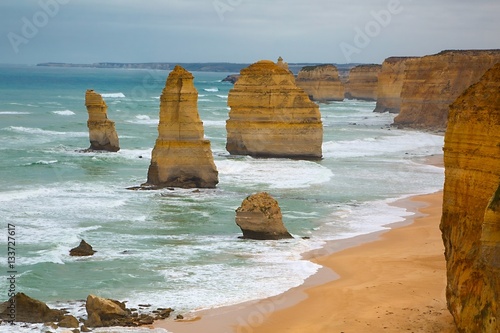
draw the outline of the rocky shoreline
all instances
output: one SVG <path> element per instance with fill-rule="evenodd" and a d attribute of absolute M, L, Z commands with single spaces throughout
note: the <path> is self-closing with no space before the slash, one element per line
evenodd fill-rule
<path fill-rule="evenodd" d="M 154 321 L 169 318 L 174 310 L 171 308 L 161 308 L 151 309 L 149 304 L 140 305 L 139 308 L 127 308 L 126 303 L 93 295 L 89 295 L 82 305 L 86 309 L 87 316 L 77 317 L 72 315 L 65 309 L 52 309 L 48 307 L 46 303 L 32 298 L 23 293 L 17 293 L 15 296 L 0 305 L 0 324 L 12 325 L 16 323 L 43 324 L 46 328 L 45 332 L 51 332 L 51 329 L 65 328 L 74 329 L 71 331 L 75 333 L 84 332 L 92 332 L 92 329 L 102 327 L 136 327 L 152 325 Z M 178 314 L 176 319 L 183 319 L 182 315 Z"/>

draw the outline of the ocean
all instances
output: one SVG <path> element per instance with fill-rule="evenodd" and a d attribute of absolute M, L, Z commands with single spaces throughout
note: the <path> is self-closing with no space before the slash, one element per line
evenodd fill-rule
<path fill-rule="evenodd" d="M 0 69 L 0 175 L 1 256 L 0 269 L 6 278 L 0 280 L 0 301 L 7 301 L 10 285 L 7 277 L 15 270 L 15 290 L 47 303 L 52 307 L 68 308 L 73 315 L 85 316 L 84 301 L 89 294 L 126 301 L 128 308 L 150 303 L 151 308 L 172 307 L 179 313 L 222 306 L 279 294 L 298 285 L 318 270 L 319 266 L 301 258 L 301 253 L 321 247 L 327 241 L 351 237 L 385 229 L 389 223 L 401 221 L 411 213 L 389 203 L 413 195 L 433 192 L 443 188 L 444 169 L 424 164 L 428 155 L 442 154 L 443 137 L 428 133 L 390 128 L 394 115 L 373 113 L 375 102 L 350 100 L 320 104 L 324 128 L 323 159 L 319 161 L 256 158 L 229 155 L 225 149 L 225 122 L 228 117 L 227 97 L 232 84 L 220 81 L 230 73 L 193 72 L 195 85 L 199 93 L 198 107 L 219 173 L 219 183 L 216 189 L 188 190 L 130 191 L 125 188 L 145 183 L 152 150 L 158 133 L 159 99 L 169 71 L 46 67 L 2 65 Z M 247 195 L 265 190 L 279 201 L 285 226 L 295 238 L 279 241 L 240 240 L 241 232 L 235 222 L 235 210 Z M 108 106 L 108 118 L 115 121 L 121 148 L 118 153 L 84 153 L 80 151 L 89 147 L 85 93 L 88 88 L 102 94 Z M 98 251 L 93 257 L 69 257 L 69 250 L 78 245 L 82 238 Z M 7 244 L 9 229 L 15 231 L 15 264 L 9 268 Z M 17 328 L 19 332 L 32 332 L 42 325 Z M 0 332 L 10 332 L 11 326 L 0 325 Z"/>

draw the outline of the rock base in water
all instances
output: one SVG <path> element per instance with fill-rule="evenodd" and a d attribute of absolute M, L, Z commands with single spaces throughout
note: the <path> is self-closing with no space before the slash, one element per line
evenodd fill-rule
<path fill-rule="evenodd" d="M 243 238 L 262 240 L 276 240 L 280 239 L 293 238 L 286 229 L 282 221 L 282 217 L 281 210 L 277 201 L 264 191 L 250 196 L 245 199 L 240 207 L 236 211 L 236 223 L 241 229 L 243 233 Z"/>
<path fill-rule="evenodd" d="M 78 246 L 70 250 L 70 256 L 91 256 L 95 253 L 98 251 L 93 250 L 92 246 L 85 242 L 85 240 L 82 240 Z"/>
<path fill-rule="evenodd" d="M 89 115 L 87 125 L 89 130 L 90 150 L 115 152 L 120 149 L 118 136 L 115 127 L 115 123 L 107 118 L 107 106 L 101 95 L 92 90 L 86 90 L 85 103 Z"/>
<path fill-rule="evenodd" d="M 218 182 L 218 172 L 214 162 L 210 141 L 204 139 L 204 133 L 203 124 L 198 114 L 197 105 L 198 93 L 194 86 L 193 75 L 181 67 L 177 66 L 169 75 L 161 97 L 160 108 L 160 119 L 158 129 L 159 135 L 152 153 L 152 157 L 148 172 L 147 182 L 140 186 L 146 189 L 158 189 L 168 187 L 193 188 L 215 188 Z"/>

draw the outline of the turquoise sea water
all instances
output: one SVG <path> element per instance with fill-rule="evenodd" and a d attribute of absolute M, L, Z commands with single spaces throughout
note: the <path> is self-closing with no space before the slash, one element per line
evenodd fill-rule
<path fill-rule="evenodd" d="M 423 164 L 425 156 L 442 153 L 443 137 L 431 134 L 389 128 L 393 115 L 373 113 L 375 102 L 347 101 L 320 105 L 324 126 L 323 160 L 317 162 L 280 159 L 257 159 L 241 156 L 230 156 L 225 149 L 225 121 L 228 117 L 227 96 L 232 84 L 220 82 L 228 73 L 193 73 L 199 95 L 198 108 L 205 127 L 205 135 L 211 142 L 220 182 L 216 189 L 195 193 L 191 190 L 130 191 L 125 188 L 145 182 L 151 153 L 157 134 L 159 99 L 168 71 L 53 68 L 22 66 L 0 66 L 0 203 L 1 229 L 0 246 L 5 254 L 0 262 L 0 269 L 7 277 L 7 246 L 8 224 L 14 225 L 16 233 L 16 290 L 58 307 L 69 307 L 74 314 L 83 315 L 82 302 L 90 293 L 127 301 L 130 307 L 146 303 L 156 307 L 172 307 L 180 312 L 220 306 L 278 294 L 299 284 L 318 269 L 317 265 L 301 260 L 301 253 L 319 247 L 326 241 L 382 230 L 385 224 L 402 220 L 409 212 L 387 204 L 408 195 L 432 192 L 442 188 L 443 169 Z M 235 222 L 235 210 L 246 196 L 257 191 L 267 191 L 279 201 L 287 228 L 296 238 L 291 240 L 263 242 L 238 239 L 241 233 Z M 93 89 L 102 94 L 108 106 L 108 117 L 115 121 L 121 148 L 118 153 L 80 153 L 89 146 L 84 99 L 86 89 Z M 92 258 L 74 258 L 69 256 L 69 250 L 77 245 L 83 238 L 98 251 Z M 0 301 L 6 301 L 9 287 L 6 279 L 0 279 Z M 0 332 L 8 332 L 7 326 L 0 326 Z"/>

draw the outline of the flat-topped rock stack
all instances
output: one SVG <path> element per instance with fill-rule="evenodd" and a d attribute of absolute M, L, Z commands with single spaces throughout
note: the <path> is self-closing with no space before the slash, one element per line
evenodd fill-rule
<path fill-rule="evenodd" d="M 377 102 L 374 112 L 379 112 L 381 113 L 386 112 L 398 114 L 400 110 L 401 98 L 401 93 L 405 76 L 405 70 L 408 61 L 417 57 L 390 57 L 385 59 L 383 63 L 378 77 L 377 92 Z"/>
<path fill-rule="evenodd" d="M 160 99 L 160 116 L 158 128 L 158 137 L 153 151 L 146 184 L 141 185 L 156 188 L 170 187 L 193 188 L 214 188 L 218 182 L 218 173 L 213 158 L 210 141 L 204 139 L 204 131 L 203 124 L 199 116 L 197 106 L 198 93 L 193 84 L 193 75 L 180 66 L 176 66 L 168 77 Z"/>
<path fill-rule="evenodd" d="M 92 90 L 87 90 L 85 96 L 85 103 L 88 113 L 88 119 L 87 124 L 89 131 L 89 136 L 90 144 L 89 150 L 102 150 L 114 152 L 118 151 L 120 149 L 118 136 L 115 127 L 115 123 L 107 118 L 107 106 L 101 95 Z"/>
<path fill-rule="evenodd" d="M 371 101 L 375 101 L 377 97 L 378 76 L 381 70 L 381 65 L 375 64 L 369 64 L 365 65 L 359 65 L 351 69 L 349 73 L 349 76 L 345 91 L 345 97 L 348 99 L 354 99 Z"/>
<path fill-rule="evenodd" d="M 343 83 L 340 81 L 339 74 L 337 67 L 331 64 L 324 64 L 326 65 L 310 66 L 303 67 L 299 72 L 296 79 L 296 84 L 305 91 L 312 100 L 319 101 L 340 101 L 344 100 L 344 95 L 345 91 Z"/>
<path fill-rule="evenodd" d="M 294 76 L 289 70 L 268 60 L 262 60 L 240 71 L 240 76 L 233 89 L 229 90 L 228 105 L 231 109 L 226 123 L 227 137 L 226 148 L 230 154 L 239 155 L 248 155 L 258 157 L 278 157 L 308 159 L 320 159 L 322 155 L 322 148 L 323 130 L 320 111 L 318 105 L 310 100 L 307 94 L 295 84 Z"/>

